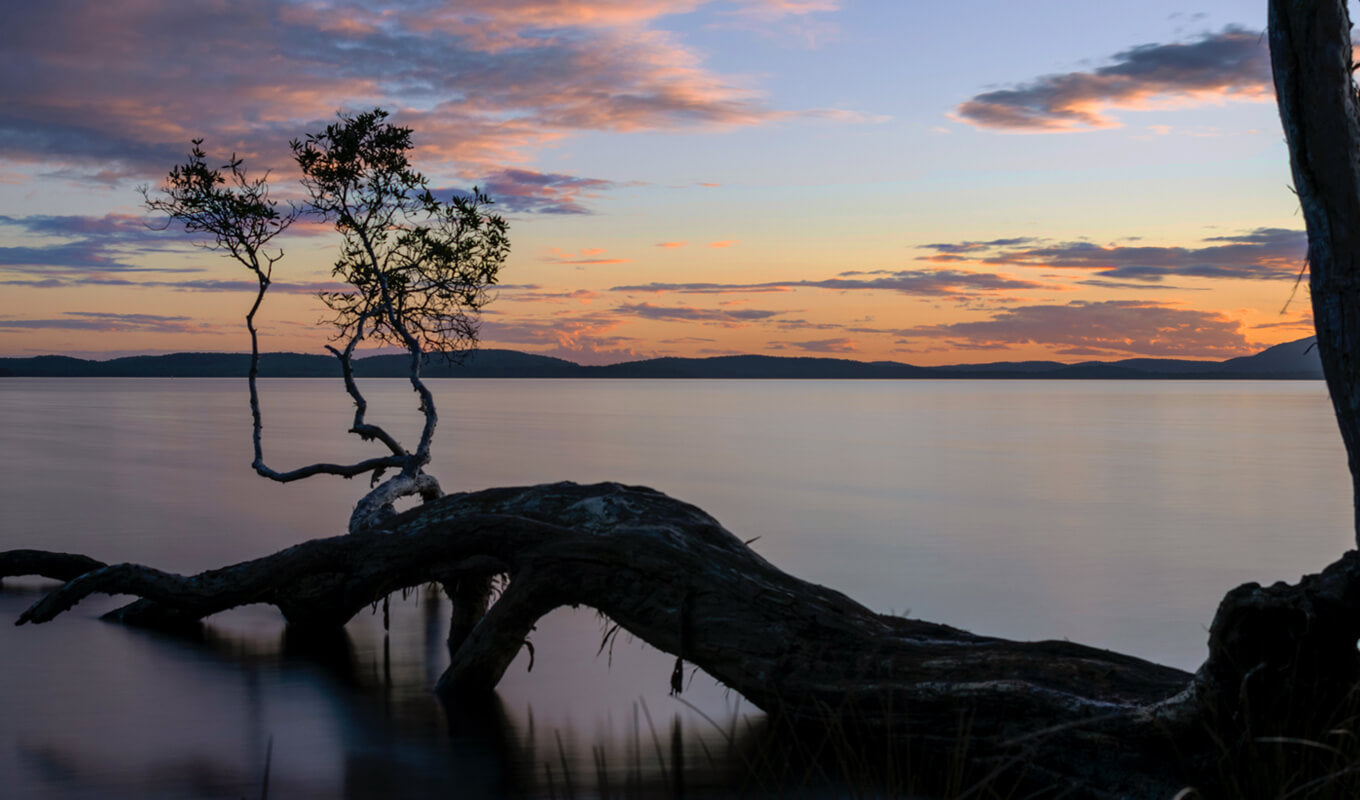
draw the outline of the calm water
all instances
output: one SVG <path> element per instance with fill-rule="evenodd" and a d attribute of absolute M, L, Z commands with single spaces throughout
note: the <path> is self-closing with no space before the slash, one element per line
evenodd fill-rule
<path fill-rule="evenodd" d="M 435 381 L 442 416 L 433 470 L 448 491 L 569 479 L 646 484 L 703 507 L 781 568 L 844 591 L 872 607 L 1014 638 L 1068 638 L 1192 669 L 1202 660 L 1206 627 L 1222 592 L 1243 581 L 1291 580 L 1324 566 L 1350 546 L 1349 486 L 1342 449 L 1321 382 L 1045 382 Z M 360 615 L 335 642 L 293 642 L 272 607 L 252 607 L 213 617 L 202 641 L 186 641 L 98 622 L 117 599 L 88 600 L 50 625 L 0 628 L 0 774 L 15 797 L 256 797 L 271 746 L 270 795 L 282 797 L 487 796 L 549 793 L 549 774 L 593 775 L 600 756 L 614 773 L 665 785 L 681 760 L 690 783 L 741 784 L 742 759 L 696 710 L 746 736 L 758 736 L 762 719 L 703 675 L 694 677 L 683 703 L 667 696 L 671 659 L 622 638 L 610 655 L 595 656 L 604 624 L 589 611 L 557 612 L 538 625 L 534 671 L 523 658 L 510 668 L 492 712 L 446 714 L 428 691 L 446 663 L 441 599 L 415 594 L 393 600 L 391 632 L 384 633 L 380 615 Z M 8 379 L 0 382 L 0 548 L 42 547 L 190 572 L 251 558 L 306 539 L 339 533 L 363 485 L 326 477 L 280 487 L 250 473 L 249 417 L 243 380 Z M 345 435 L 351 409 L 335 381 L 264 380 L 266 456 L 276 469 L 372 453 Z M 373 419 L 414 438 L 418 425 L 413 396 L 399 380 L 367 383 Z M 0 593 L 0 617 L 12 619 L 37 597 L 38 583 L 7 581 Z"/>

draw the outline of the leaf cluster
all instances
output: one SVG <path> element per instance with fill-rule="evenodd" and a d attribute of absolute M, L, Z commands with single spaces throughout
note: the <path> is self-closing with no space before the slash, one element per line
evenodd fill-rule
<path fill-rule="evenodd" d="M 506 220 L 485 210 L 493 201 L 476 188 L 467 196 L 454 193 L 446 203 L 435 197 L 426 178 L 409 164 L 412 130 L 388 123 L 387 112 L 377 109 L 340 118 L 322 131 L 291 143 L 311 209 L 333 222 L 344 238 L 333 273 L 353 289 L 320 294 L 333 313 L 338 338 L 368 337 L 421 353 L 457 353 L 475 344 L 477 333 L 476 314 L 490 299 L 488 292 L 509 252 Z"/>
<path fill-rule="evenodd" d="M 173 167 L 159 193 L 154 194 L 145 186 L 140 189 L 147 209 L 165 214 L 171 222 L 180 222 L 188 233 L 205 233 L 213 239 L 200 245 L 212 249 L 225 250 L 229 255 L 255 272 L 262 285 L 268 285 L 273 264 L 282 256 L 281 250 L 269 255 L 264 249 L 274 238 L 285 231 L 301 214 L 295 206 L 281 212 L 278 203 L 269 196 L 268 174 L 253 180 L 247 176 L 242 159 L 233 153 L 227 164 L 219 168 L 209 167 L 202 146 L 203 138 L 193 139 L 189 157 L 185 163 Z"/>

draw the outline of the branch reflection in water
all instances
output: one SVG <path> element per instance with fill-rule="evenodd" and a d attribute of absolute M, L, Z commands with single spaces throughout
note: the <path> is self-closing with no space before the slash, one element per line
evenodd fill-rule
<path fill-rule="evenodd" d="M 259 797 L 268 758 L 269 796 L 294 798 L 360 798 L 445 796 L 454 787 L 459 797 L 542 797 L 623 790 L 626 796 L 672 796 L 707 787 L 707 793 L 755 789 L 750 760 L 770 731 L 762 715 L 743 712 L 738 697 L 726 698 L 707 676 L 691 675 L 688 685 L 712 709 L 715 699 L 730 710 L 724 716 L 666 699 L 671 660 L 621 637 L 615 645 L 613 669 L 602 653 L 594 667 L 604 682 L 649 660 L 659 692 L 635 698 L 596 730 L 580 731 L 563 715 L 572 707 L 568 695 L 597 688 L 579 685 L 585 666 L 560 662 L 594 657 L 598 636 L 571 650 L 543 642 L 531 679 L 569 701 L 536 716 L 531 701 L 519 709 L 507 707 L 499 696 L 477 706 L 442 707 L 430 690 L 447 658 L 444 646 L 449 607 L 444 596 L 427 588 L 392 598 L 390 628 L 383 632 L 381 609 L 332 634 L 294 634 L 269 609 L 249 607 L 214 617 L 194 636 L 183 637 L 98 623 L 92 617 L 118 602 L 93 603 L 67 625 L 0 629 L 0 646 L 15 654 L 16 636 L 37 633 L 45 641 L 24 648 L 24 700 L 5 712 L 15 761 L 5 768 L 20 797 Z M 37 596 L 38 583 L 7 581 L 0 595 L 0 614 L 15 615 Z M 586 611 L 560 612 L 545 624 L 601 633 L 600 620 Z M 527 663 L 522 657 L 510 673 L 523 673 Z"/>

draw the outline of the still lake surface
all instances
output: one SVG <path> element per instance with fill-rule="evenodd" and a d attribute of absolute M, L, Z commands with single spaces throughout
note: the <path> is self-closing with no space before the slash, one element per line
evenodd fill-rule
<path fill-rule="evenodd" d="M 1349 481 L 1343 451 L 1322 382 L 876 381 L 436 381 L 441 420 L 432 471 L 449 491 L 562 480 L 642 483 L 698 505 L 786 571 L 841 590 L 871 607 L 1017 639 L 1068 638 L 1192 670 L 1203 659 L 1207 626 L 1222 593 L 1241 582 L 1293 580 L 1330 562 L 1351 546 Z M 468 716 L 442 709 L 429 690 L 446 664 L 443 600 L 418 592 L 393 599 L 389 631 L 380 614 L 360 614 L 336 642 L 294 642 L 272 607 L 248 607 L 212 617 L 201 640 L 190 641 L 99 622 L 97 616 L 127 598 L 92 598 L 46 626 L 0 626 L 0 769 L 6 796 L 43 798 L 258 797 L 268 757 L 270 795 L 289 798 L 543 795 L 562 791 L 562 771 L 592 777 L 601 761 L 644 782 L 673 781 L 680 761 L 691 785 L 741 785 L 743 765 L 727 738 L 758 733 L 762 717 L 703 674 L 693 676 L 682 702 L 667 696 L 672 659 L 625 638 L 597 656 L 604 623 L 589 609 L 556 611 L 537 627 L 533 671 L 524 652 L 506 675 L 495 710 Z M 190 573 L 255 557 L 307 539 L 339 534 L 364 484 L 326 477 L 280 486 L 252 474 L 247 394 L 243 380 L 0 379 L 0 549 L 38 547 Z M 346 431 L 352 410 L 336 380 L 262 380 L 266 458 L 277 469 L 373 454 Z M 420 421 L 403 381 L 365 382 L 372 420 L 413 441 Z M 0 618 L 13 619 L 51 583 L 7 580 L 0 592 Z"/>

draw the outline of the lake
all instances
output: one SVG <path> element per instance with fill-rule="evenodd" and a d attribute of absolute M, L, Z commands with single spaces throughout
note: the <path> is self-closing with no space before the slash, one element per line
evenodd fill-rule
<path fill-rule="evenodd" d="M 874 608 L 1016 639 L 1066 638 L 1193 670 L 1204 657 L 1206 630 L 1222 593 L 1241 582 L 1290 580 L 1321 568 L 1352 546 L 1350 477 L 1322 382 L 436 380 L 441 422 L 431 469 L 448 492 L 562 480 L 642 483 L 699 506 L 785 571 L 831 586 Z M 501 684 L 496 706 L 473 713 L 442 709 L 429 690 L 446 664 L 443 600 L 419 591 L 392 598 L 387 632 L 380 612 L 359 615 L 334 641 L 296 641 L 272 607 L 247 607 L 210 618 L 202 637 L 191 641 L 99 622 L 97 616 L 127 598 L 92 598 L 48 625 L 0 628 L 0 774 L 16 798 L 258 797 L 266 768 L 272 797 L 549 796 L 605 767 L 622 783 L 733 786 L 748 780 L 739 739 L 760 736 L 762 716 L 700 674 L 679 700 L 667 696 L 672 659 L 624 637 L 597 655 L 606 623 L 587 609 L 557 611 L 538 624 L 533 671 L 524 652 Z M 255 557 L 304 540 L 339 533 L 366 484 L 325 477 L 279 486 L 250 471 L 250 419 L 244 380 L 0 379 L 0 549 L 38 547 L 189 573 Z M 262 380 L 266 460 L 277 469 L 375 454 L 346 431 L 352 411 L 338 380 Z M 419 430 L 414 396 L 401 380 L 365 382 L 371 418 L 411 443 Z M 50 584 L 25 578 L 0 588 L 0 616 L 12 620 Z"/>

